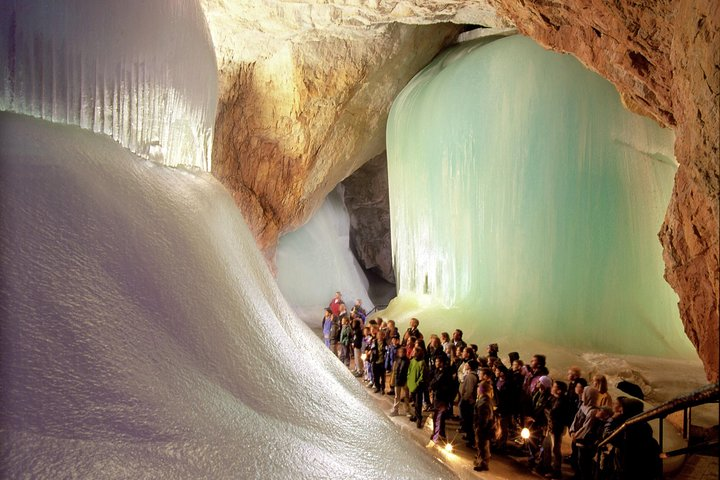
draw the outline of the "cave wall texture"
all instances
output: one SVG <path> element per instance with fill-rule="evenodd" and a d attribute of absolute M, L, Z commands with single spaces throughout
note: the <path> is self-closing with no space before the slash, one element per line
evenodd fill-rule
<path fill-rule="evenodd" d="M 213 174 L 229 188 L 267 257 L 271 262 L 278 236 L 303 224 L 335 185 L 384 150 L 385 124 L 391 101 L 413 75 L 457 35 L 461 23 L 497 28 L 514 26 L 548 49 L 569 53 L 614 84 L 628 108 L 675 130 L 678 168 L 672 197 L 659 236 L 664 249 L 665 277 L 678 294 L 680 314 L 689 337 L 696 347 L 710 380 L 717 381 L 720 368 L 718 291 L 720 287 L 719 249 L 720 131 L 718 103 L 720 88 L 719 2 L 700 0 L 669 0 L 630 2 L 598 0 L 521 1 L 515 0 L 476 0 L 355 2 L 307 0 L 303 3 L 202 0 L 219 60 L 220 94 L 213 152 Z"/>

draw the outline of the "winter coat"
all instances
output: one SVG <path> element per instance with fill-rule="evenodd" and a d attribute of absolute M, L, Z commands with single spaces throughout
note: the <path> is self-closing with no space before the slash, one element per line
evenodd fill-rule
<path fill-rule="evenodd" d="M 562 395 L 559 397 L 553 397 L 549 403 L 549 409 L 547 410 L 548 424 L 552 433 L 561 435 L 565 428 L 570 409 L 570 404 L 566 395 Z"/>
<path fill-rule="evenodd" d="M 473 420 L 473 424 L 476 436 L 478 440 L 492 440 L 494 436 L 494 430 L 495 424 L 494 420 L 493 405 L 492 399 L 490 399 L 488 395 L 481 395 L 475 403 Z"/>
<path fill-rule="evenodd" d="M 395 386 L 403 386 L 407 385 L 408 379 L 408 375 L 409 363 L 408 359 L 404 357 L 400 358 L 399 357 L 395 359 L 393 367 L 393 374 L 394 382 Z"/>
<path fill-rule="evenodd" d="M 582 399 L 583 403 L 577 413 L 569 430 L 575 441 L 578 445 L 590 447 L 594 445 L 597 440 L 596 435 L 599 436 L 598 428 L 600 428 L 599 421 L 595 415 L 598 409 L 596 406 L 597 399 L 599 392 L 594 387 L 588 387 L 584 390 Z"/>
<path fill-rule="evenodd" d="M 424 359 L 420 360 L 413 358 L 410 362 L 408 371 L 407 382 L 408 387 L 411 394 L 415 392 L 417 389 L 425 386 L 425 377 L 426 363 Z"/>
<path fill-rule="evenodd" d="M 331 328 L 333 324 L 333 318 L 332 316 L 330 317 L 323 317 L 322 324 L 322 329 L 324 338 L 330 338 L 330 334 Z"/>
<path fill-rule="evenodd" d="M 452 375 L 452 371 L 448 367 L 444 367 L 440 370 L 436 370 L 429 385 L 430 390 L 434 393 L 434 400 L 436 404 L 439 403 L 447 404 L 453 401 L 457 393 L 457 383 Z"/>
<path fill-rule="evenodd" d="M 360 327 L 353 329 L 353 333 L 352 342 L 354 348 L 359 349 L 362 347 L 363 337 L 363 332 L 361 327 Z"/>
<path fill-rule="evenodd" d="M 391 344 L 387 346 L 386 352 L 387 351 L 385 359 L 385 371 L 392 371 L 394 362 L 396 357 L 397 347 Z"/>
<path fill-rule="evenodd" d="M 470 372 L 466 374 L 461 384 L 460 389 L 460 394 L 461 400 L 471 404 L 475 403 L 477 396 L 477 386 L 479 382 L 478 376 L 474 371 L 470 371 Z"/>
<path fill-rule="evenodd" d="M 351 342 L 352 332 L 350 326 L 346 324 L 346 325 L 342 326 L 340 334 L 339 343 L 345 346 L 349 346 Z"/>
<path fill-rule="evenodd" d="M 333 319 L 332 326 L 331 324 L 329 335 L 331 342 L 339 342 L 340 338 L 340 327 L 339 323 L 337 319 Z"/>

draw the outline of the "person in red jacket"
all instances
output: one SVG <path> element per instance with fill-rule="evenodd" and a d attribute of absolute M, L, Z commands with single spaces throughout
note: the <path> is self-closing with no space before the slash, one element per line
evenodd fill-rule
<path fill-rule="evenodd" d="M 342 294 L 338 290 L 333 298 L 330 302 L 329 306 L 334 316 L 339 317 L 340 315 L 340 305 L 344 305 L 344 301 L 342 299 Z"/>

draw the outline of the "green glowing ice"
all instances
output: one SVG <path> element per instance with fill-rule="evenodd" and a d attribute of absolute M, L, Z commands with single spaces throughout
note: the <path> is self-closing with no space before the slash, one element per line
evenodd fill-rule
<path fill-rule="evenodd" d="M 624 109 L 613 86 L 570 56 L 546 51 L 525 37 L 514 37 L 463 44 L 443 53 L 405 88 L 392 106 L 387 132 L 393 248 L 400 295 L 389 311 L 399 319 L 412 310 L 432 331 L 460 327 L 477 340 L 516 335 L 597 351 L 676 356 L 695 356 L 680 322 L 675 292 L 664 282 L 662 253 L 657 236 L 669 199 L 676 167 L 673 132 Z"/>

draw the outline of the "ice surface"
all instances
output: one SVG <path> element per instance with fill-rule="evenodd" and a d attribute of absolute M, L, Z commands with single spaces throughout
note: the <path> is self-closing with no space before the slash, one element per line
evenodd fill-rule
<path fill-rule="evenodd" d="M 205 18 L 197 2 L 181 0 L 23 0 L 0 0 L 0 110 L 18 112 L 59 123 L 78 125 L 86 129 L 107 134 L 134 152 L 167 164 L 185 164 L 209 170 L 217 91 L 216 61 Z"/>
<path fill-rule="evenodd" d="M 387 134 L 393 252 L 400 296 L 383 316 L 400 319 L 416 314 L 434 332 L 457 326 L 476 339 L 508 335 L 530 337 L 579 350 L 697 358 L 680 322 L 676 296 L 663 279 L 662 251 L 657 236 L 669 198 L 675 172 L 672 132 L 625 110 L 614 87 L 569 56 L 546 51 L 527 38 L 516 36 L 483 43 L 479 41 L 462 44 L 444 53 L 413 79 L 392 105 Z"/>
<path fill-rule="evenodd" d="M 426 455 L 378 410 L 360 384 L 307 327 L 295 317 L 281 295 L 229 193 L 209 175 L 167 168 L 135 156 L 108 138 L 84 130 L 11 113 L 0 113 L 0 306 L 3 391 L 0 448 L 0 478 L 271 478 L 453 478 L 452 471 Z"/>
<path fill-rule="evenodd" d="M 342 185 L 338 185 L 327 197 L 319 209 L 303 227 L 280 238 L 276 255 L 277 283 L 285 298 L 302 319 L 314 327 L 320 326 L 323 309 L 328 306 L 336 291 L 340 291 L 349 311 L 357 298 L 362 300 L 364 308 L 369 312 L 373 306 L 368 295 L 368 279 L 349 248 L 349 216 L 343 201 Z"/>

